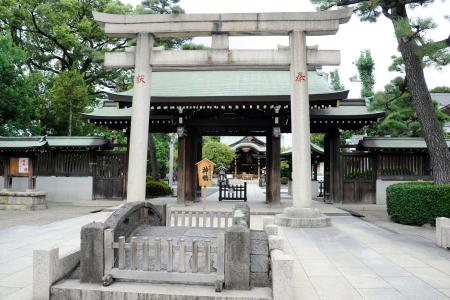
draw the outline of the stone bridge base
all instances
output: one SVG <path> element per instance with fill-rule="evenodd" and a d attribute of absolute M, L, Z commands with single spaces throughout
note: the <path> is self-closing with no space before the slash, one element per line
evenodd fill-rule
<path fill-rule="evenodd" d="M 58 283 L 51 288 L 51 299 L 56 300 L 74 300 L 107 299 L 124 300 L 128 299 L 157 300 L 175 299 L 178 300 L 193 300 L 197 299 L 208 300 L 272 300 L 272 289 L 268 288 L 255 288 L 246 291 L 228 290 L 224 290 L 219 293 L 214 292 L 214 287 L 202 286 L 197 285 L 193 286 L 177 284 L 153 284 L 147 283 L 145 284 L 133 282 L 116 282 L 107 288 L 97 284 L 80 283 L 78 279 L 68 279 Z"/>

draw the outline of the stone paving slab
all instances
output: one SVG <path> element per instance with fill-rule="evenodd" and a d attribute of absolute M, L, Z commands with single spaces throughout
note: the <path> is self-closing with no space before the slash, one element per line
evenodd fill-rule
<path fill-rule="evenodd" d="M 31 299 L 32 291 L 32 255 L 34 249 L 43 249 L 55 247 L 60 247 L 60 255 L 80 248 L 80 232 L 81 226 L 93 221 L 103 222 L 111 213 L 100 212 L 100 213 L 85 214 L 81 216 L 51 223 L 44 225 L 27 225 L 13 226 L 0 230 L 0 299 L 16 300 L 26 300 Z"/>
<path fill-rule="evenodd" d="M 418 299 L 450 299 L 450 251 L 437 247 L 434 242 L 413 231 L 398 233 L 384 229 L 355 217 L 349 216 L 332 216 L 332 226 L 327 228 L 280 228 L 280 235 L 287 239 L 287 252 L 291 254 L 295 260 L 294 279 L 292 287 L 296 299 Z M 41 226 L 14 226 L 0 231 L 0 295 L 0 299 L 31 299 L 31 264 L 32 250 L 44 247 L 60 246 L 63 251 L 79 246 L 80 227 L 93 220 L 102 221 L 110 214 L 103 212 L 56 222 Z M 251 229 L 261 230 L 263 215 L 251 215 Z"/>
<path fill-rule="evenodd" d="M 83 295 L 89 295 L 92 291 L 98 298 L 99 294 L 94 292 L 106 292 L 110 299 L 143 299 L 149 294 L 151 299 L 170 299 L 180 299 L 193 300 L 197 299 L 208 300 L 272 300 L 272 293 L 270 288 L 253 288 L 248 291 L 224 290 L 220 293 L 216 293 L 213 287 L 203 286 L 193 286 L 177 284 L 142 284 L 130 282 L 117 282 L 108 287 L 92 284 L 82 284 L 77 280 L 65 280 L 52 287 L 55 291 L 58 290 L 72 291 L 70 299 L 76 300 L 79 299 L 80 289 L 84 290 Z"/>

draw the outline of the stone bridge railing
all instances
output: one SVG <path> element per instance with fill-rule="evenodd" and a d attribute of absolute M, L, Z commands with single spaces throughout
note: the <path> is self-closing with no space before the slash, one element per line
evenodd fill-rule
<path fill-rule="evenodd" d="M 109 284 L 111 278 L 143 281 L 192 284 L 215 284 L 224 280 L 224 236 L 222 232 L 212 244 L 212 240 L 190 240 L 188 244 L 185 238 L 136 237 L 131 237 L 130 242 L 126 242 L 124 236 L 120 236 L 117 242 L 114 241 L 114 232 L 110 229 L 105 229 L 104 242 L 105 273 L 104 284 Z"/>

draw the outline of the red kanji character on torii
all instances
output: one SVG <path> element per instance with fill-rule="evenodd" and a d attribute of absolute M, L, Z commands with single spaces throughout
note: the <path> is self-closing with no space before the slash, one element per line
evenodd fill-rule
<path fill-rule="evenodd" d="M 136 82 L 137 84 L 141 83 L 145 83 L 145 82 L 144 78 L 145 79 L 143 74 L 137 74 L 136 77 Z"/>
<path fill-rule="evenodd" d="M 300 81 L 298 82 L 305 81 L 306 79 L 306 75 L 302 73 L 304 72 L 299 72 L 298 74 L 297 72 L 297 75 L 295 79 L 295 81 Z"/>

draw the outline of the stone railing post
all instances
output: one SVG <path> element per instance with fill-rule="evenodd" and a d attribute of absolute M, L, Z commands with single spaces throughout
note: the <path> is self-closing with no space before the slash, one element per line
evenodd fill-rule
<path fill-rule="evenodd" d="M 80 248 L 81 252 L 80 263 L 80 281 L 83 283 L 102 283 L 102 278 L 104 274 L 104 231 L 106 227 L 104 223 L 99 223 L 93 222 L 82 227 L 81 232 L 81 243 Z"/>
<path fill-rule="evenodd" d="M 248 227 L 243 225 L 234 225 L 227 229 L 225 233 L 225 289 L 242 290 L 250 290 L 250 231 Z"/>

